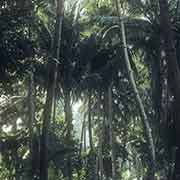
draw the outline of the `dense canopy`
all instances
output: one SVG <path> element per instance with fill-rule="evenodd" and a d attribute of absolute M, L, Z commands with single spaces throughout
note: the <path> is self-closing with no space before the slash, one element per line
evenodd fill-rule
<path fill-rule="evenodd" d="M 1 0 L 0 5 L 0 135 L 0 180 L 180 180 L 180 62 L 180 0 L 174 0 L 28 0 Z"/>

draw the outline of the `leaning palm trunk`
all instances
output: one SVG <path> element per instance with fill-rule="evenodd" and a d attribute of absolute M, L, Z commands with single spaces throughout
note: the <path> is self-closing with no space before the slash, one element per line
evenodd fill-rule
<path fill-rule="evenodd" d="M 109 85 L 108 90 L 108 117 L 109 133 L 110 141 L 111 153 L 112 169 L 112 180 L 116 180 L 117 179 L 116 168 L 116 160 L 115 149 L 114 138 L 113 125 L 112 123 L 113 119 L 112 114 L 113 116 L 112 101 L 112 85 Z"/>
<path fill-rule="evenodd" d="M 48 130 L 50 122 L 51 116 L 52 111 L 53 99 L 55 92 L 56 85 L 57 71 L 57 66 L 58 68 L 57 62 L 53 61 L 55 62 L 49 62 L 48 65 L 48 73 L 47 90 L 47 94 L 45 106 L 43 116 L 43 123 L 40 150 L 40 180 L 48 180 L 48 149 L 47 144 L 48 134 Z M 57 16 L 56 29 L 54 41 L 56 43 L 57 41 L 57 45 L 54 45 L 55 48 L 54 53 L 57 60 L 59 59 L 60 55 L 61 35 L 62 29 L 62 25 L 63 15 L 64 5 L 63 0 L 57 0 Z"/>
<path fill-rule="evenodd" d="M 145 133 L 149 146 L 150 156 L 150 160 L 151 162 L 149 166 L 150 169 L 149 170 L 150 173 L 149 178 L 150 179 L 152 180 L 155 179 L 155 148 L 152 133 L 152 131 L 144 108 L 143 103 L 140 97 L 140 95 L 137 88 L 133 74 L 132 68 L 131 67 L 129 58 L 128 54 L 126 38 L 125 28 L 123 19 L 121 17 L 118 2 L 118 0 L 116 0 L 116 6 L 118 14 L 120 18 L 121 30 L 121 35 L 123 43 L 125 60 L 126 64 L 126 66 L 130 82 L 136 98 L 138 106 L 139 106 L 140 111 L 143 123 L 145 129 Z"/>
<path fill-rule="evenodd" d="M 152 132 L 147 116 L 144 108 L 143 103 L 141 99 L 138 91 L 136 85 L 133 74 L 130 63 L 128 55 L 127 46 L 126 42 L 125 29 L 123 20 L 121 20 L 121 26 L 123 42 L 124 50 L 125 55 L 126 65 L 128 72 L 129 77 L 133 90 L 137 100 L 138 106 L 139 104 L 140 111 L 142 118 L 145 129 L 145 134 L 148 141 L 151 158 L 151 164 L 149 165 L 150 169 L 150 173 L 149 178 L 152 180 L 156 177 L 154 177 L 155 173 L 155 148 L 153 139 Z"/>

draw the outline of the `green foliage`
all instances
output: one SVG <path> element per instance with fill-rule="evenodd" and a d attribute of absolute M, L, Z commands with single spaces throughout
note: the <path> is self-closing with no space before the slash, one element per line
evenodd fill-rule
<path fill-rule="evenodd" d="M 56 94 L 53 98 L 56 112 L 51 118 L 48 133 L 49 180 L 68 180 L 68 159 L 70 155 L 73 180 L 88 180 L 100 175 L 100 158 L 102 158 L 103 166 L 102 173 L 107 179 L 112 176 L 112 164 L 109 132 L 108 117 L 108 104 L 107 91 L 108 87 L 112 82 L 112 97 L 114 144 L 116 153 L 117 171 L 119 177 L 124 180 L 129 179 L 141 179 L 147 177 L 150 160 L 148 155 L 147 142 L 137 104 L 128 79 L 125 65 L 122 41 L 120 34 L 120 20 L 115 9 L 114 2 L 109 0 L 69 1 L 65 1 L 65 16 L 63 22 L 60 54 L 60 59 L 55 59 L 56 39 L 54 40 L 56 12 L 56 3 L 52 0 L 19 1 L 5 0 L 0 3 L 0 122 L 0 180 L 14 180 L 27 179 L 31 171 L 31 162 L 30 143 L 32 137 L 36 164 L 36 175 L 39 176 L 39 151 L 42 129 L 42 118 L 46 95 L 48 62 L 57 62 L 58 68 Z M 157 1 L 128 0 L 121 1 L 120 8 L 122 12 L 126 29 L 128 50 L 130 61 L 138 88 L 140 94 L 152 128 L 156 146 L 157 162 L 156 174 L 166 180 L 173 163 L 172 150 L 174 146 L 174 141 L 169 144 L 170 139 L 174 139 L 173 129 L 172 106 L 173 98 L 170 93 L 166 98 L 167 64 L 163 56 L 160 37 L 161 33 L 159 18 L 159 9 Z M 180 30 L 178 1 L 169 0 L 170 14 L 173 26 L 175 47 L 177 51 L 177 56 L 179 60 L 180 36 Z M 29 111 L 28 82 L 30 72 L 34 73 L 35 96 L 34 94 L 35 115 L 31 134 L 29 124 Z M 81 108 L 73 112 L 73 126 L 70 130 L 72 135 L 71 140 L 67 142 L 68 123 L 65 119 L 65 95 L 69 91 L 71 111 L 79 103 Z M 89 146 L 88 117 L 90 112 L 92 121 L 93 137 L 93 152 Z M 92 94 L 90 107 L 88 106 L 89 90 Z M 166 111 L 168 117 L 162 116 Z M 102 142 L 102 151 L 99 150 Z"/>

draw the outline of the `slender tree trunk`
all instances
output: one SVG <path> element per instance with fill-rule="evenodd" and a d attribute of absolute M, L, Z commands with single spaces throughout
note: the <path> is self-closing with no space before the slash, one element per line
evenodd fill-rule
<path fill-rule="evenodd" d="M 14 154 L 13 152 L 14 159 L 15 165 L 14 163 L 15 167 L 15 180 L 19 180 L 21 176 L 19 172 L 19 170 L 20 166 L 19 161 L 18 148 L 16 148 Z"/>
<path fill-rule="evenodd" d="M 56 119 L 56 93 L 55 91 L 54 94 L 53 97 L 54 95 L 53 102 L 53 113 L 52 117 L 53 125 L 55 125 Z M 57 74 L 57 72 L 55 76 L 56 76 L 55 78 L 57 82 Z M 56 87 L 54 87 L 55 90 L 56 91 Z M 56 84 L 56 83 L 55 82 L 55 84 Z"/>
<path fill-rule="evenodd" d="M 164 41 L 164 45 L 168 67 L 168 84 L 171 91 L 177 100 L 180 101 L 180 94 L 179 96 L 180 88 L 180 72 L 177 60 L 176 52 L 173 40 L 173 33 L 172 33 L 170 20 L 169 13 L 168 4 L 167 0 L 159 0 L 160 8 L 161 27 L 163 33 Z"/>
<path fill-rule="evenodd" d="M 83 145 L 84 149 L 85 154 L 87 152 L 87 148 L 86 137 L 87 136 L 86 133 L 86 128 L 87 128 L 85 123 L 84 132 L 84 136 L 83 140 L 85 141 L 83 141 L 84 147 Z"/>
<path fill-rule="evenodd" d="M 138 91 L 136 85 L 130 63 L 127 48 L 127 46 L 125 33 L 125 29 L 123 20 L 121 20 L 121 26 L 123 42 L 125 58 L 130 81 L 135 95 L 137 100 L 137 102 L 139 106 L 141 115 L 145 130 L 145 134 L 149 145 L 150 157 L 151 157 L 150 160 L 151 162 L 149 166 L 150 173 L 149 178 L 151 180 L 155 179 L 155 148 L 153 139 L 152 132 L 148 119 L 148 118 L 145 111 L 143 103 L 141 99 Z"/>
<path fill-rule="evenodd" d="M 88 125 L 89 141 L 90 148 L 89 159 L 89 179 L 92 180 L 96 180 L 96 171 L 95 167 L 96 163 L 94 162 L 96 162 L 96 158 L 94 150 L 93 142 L 92 131 L 92 121 L 91 108 L 92 104 L 91 99 L 91 92 L 89 89 L 88 94 L 88 99 L 89 97 L 88 102 Z"/>
<path fill-rule="evenodd" d="M 81 156 L 83 144 L 84 132 L 86 121 L 85 122 L 85 117 L 84 117 L 82 125 L 81 134 L 80 144 L 79 157 Z"/>
<path fill-rule="evenodd" d="M 99 180 L 99 173 L 98 175 L 99 169 L 99 161 L 98 156 L 96 156 L 95 160 L 94 164 L 95 162 L 95 179 L 93 180 Z"/>
<path fill-rule="evenodd" d="M 88 99 L 89 97 L 88 104 L 88 127 L 89 135 L 89 139 L 90 149 L 92 153 L 93 151 L 93 147 L 92 132 L 92 127 L 91 112 L 91 93 L 89 90 L 88 95 Z"/>
<path fill-rule="evenodd" d="M 34 75 L 33 72 L 30 72 L 29 77 L 30 75 L 29 80 L 29 93 L 28 91 L 29 95 L 28 94 L 29 98 L 29 126 L 30 138 L 30 142 L 29 146 L 30 150 L 30 160 L 31 168 L 29 176 L 30 180 L 33 180 L 34 178 L 34 177 L 36 170 L 36 164 L 34 164 L 33 157 L 34 152 L 33 149 L 33 141 L 34 137 L 33 126 L 35 115 L 34 99 L 35 95 L 34 79 Z M 33 68 L 32 69 L 33 71 Z"/>
<path fill-rule="evenodd" d="M 99 140 L 98 151 L 99 167 L 99 171 L 98 176 L 99 174 L 99 180 L 103 180 L 103 132 L 104 134 L 103 130 L 104 129 L 103 126 L 104 126 L 102 121 L 101 123 L 101 95 L 99 92 L 98 103 L 98 113 L 99 129 Z"/>
<path fill-rule="evenodd" d="M 69 90 L 64 90 L 66 91 L 65 94 L 65 121 L 67 124 L 67 132 L 66 139 L 68 148 L 72 149 L 71 148 L 72 140 L 72 132 L 73 128 L 72 121 L 72 110 L 71 103 L 70 90 L 68 89 Z M 68 176 L 68 180 L 72 180 L 72 162 L 71 151 L 68 156 L 67 163 Z"/>
<path fill-rule="evenodd" d="M 119 0 L 116 0 L 116 4 L 117 12 L 120 18 L 121 30 L 121 35 L 123 43 L 125 60 L 126 64 L 126 66 L 130 82 L 136 98 L 138 106 L 139 106 L 140 111 L 143 123 L 145 130 L 145 134 L 148 142 L 150 154 L 150 158 L 149 173 L 150 173 L 149 178 L 151 180 L 155 179 L 155 148 L 152 133 L 152 131 L 147 117 L 143 103 L 140 97 L 140 95 L 137 88 L 134 77 L 130 62 L 128 52 L 126 38 L 125 28 L 123 19 L 121 17 L 118 1 Z"/>
<path fill-rule="evenodd" d="M 86 122 L 85 116 L 84 114 L 84 119 L 83 119 L 81 131 L 80 144 L 79 153 L 79 157 L 78 162 L 79 160 L 79 165 L 77 169 L 77 174 L 78 178 L 76 179 L 80 180 L 81 171 L 82 165 L 82 161 L 81 157 L 83 146 L 84 131 Z"/>
<path fill-rule="evenodd" d="M 108 154 L 111 149 L 109 147 L 110 138 L 108 137 L 110 136 L 109 133 L 109 121 L 108 117 L 109 111 L 109 103 L 108 92 L 108 88 L 107 86 L 104 90 L 103 97 L 103 145 L 104 149 L 103 149 L 105 154 Z M 112 161 L 110 156 L 110 158 L 105 156 L 103 160 L 103 166 L 104 178 L 107 180 L 111 179 L 112 173 Z"/>
<path fill-rule="evenodd" d="M 52 108 L 53 103 L 53 99 L 55 92 L 56 83 L 57 73 L 57 69 L 58 65 L 57 62 L 49 62 L 48 65 L 48 71 L 47 90 L 47 94 L 45 106 L 43 116 L 43 122 L 41 139 L 40 158 L 40 180 L 48 180 L 48 149 L 47 145 L 48 135 L 48 130 L 51 118 Z M 62 27 L 63 14 L 64 6 L 63 0 L 57 0 L 57 19 L 56 26 L 55 39 L 54 41 L 56 45 L 54 46 L 56 47 L 54 51 L 55 51 L 56 59 L 59 60 L 60 54 L 61 37 Z M 57 41 L 57 45 L 56 43 Z"/>
<path fill-rule="evenodd" d="M 50 122 L 51 116 L 52 105 L 53 93 L 52 85 L 49 83 L 48 87 L 47 92 L 46 102 L 43 115 L 44 115 L 42 131 L 41 139 L 40 156 L 40 180 L 48 180 L 48 147 L 47 143 L 48 139 L 48 130 Z M 47 81 L 52 82 L 50 79 Z M 49 77 L 51 76 L 49 72 Z"/>
<path fill-rule="evenodd" d="M 12 177 L 15 177 L 11 179 L 15 180 L 13 179 L 18 180 L 20 179 L 20 175 L 19 170 L 20 166 L 19 159 L 20 161 L 18 150 L 18 146 L 15 146 L 13 151 L 12 158 L 12 162 L 13 168 L 12 168 L 13 170 Z M 15 120 L 13 123 L 13 125 L 12 132 L 15 133 L 17 132 L 17 124 Z"/>
<path fill-rule="evenodd" d="M 113 114 L 112 99 L 112 85 L 109 85 L 108 90 L 108 117 L 109 133 L 110 141 L 111 153 L 112 169 L 112 180 L 117 180 L 116 167 L 116 158 L 115 149 L 114 138 L 115 140 L 113 129 L 113 122 L 112 124 L 113 118 Z"/>
<path fill-rule="evenodd" d="M 161 119 L 161 115 L 162 109 L 161 105 L 162 101 L 162 85 L 161 68 L 161 48 L 159 48 L 157 52 L 158 55 L 153 57 L 151 64 L 151 69 L 152 73 L 151 77 L 152 87 L 152 93 L 153 103 L 155 114 L 154 119 L 155 117 L 155 122 L 158 123 L 158 124 L 160 128 L 161 122 L 160 124 Z M 161 133 L 160 131 L 159 133 Z"/>
<path fill-rule="evenodd" d="M 168 1 L 166 0 L 159 0 L 160 10 L 160 14 L 161 28 L 163 33 L 164 41 L 164 45 L 168 67 L 168 86 L 170 89 L 174 97 L 174 123 L 176 139 L 175 138 L 176 144 L 175 162 L 174 175 L 173 180 L 179 180 L 180 178 L 180 145 L 179 141 L 180 133 L 180 87 L 180 72 L 177 60 L 176 52 L 175 47 L 173 40 L 173 34 L 171 28 L 171 24 L 169 14 Z"/>

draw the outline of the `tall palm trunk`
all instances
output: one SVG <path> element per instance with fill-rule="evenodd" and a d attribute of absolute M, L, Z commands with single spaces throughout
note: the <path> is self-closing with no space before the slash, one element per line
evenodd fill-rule
<path fill-rule="evenodd" d="M 149 175 L 149 179 L 151 179 L 151 180 L 155 179 L 155 148 L 152 133 L 152 131 L 147 117 L 143 103 L 140 97 L 140 95 L 137 88 L 134 77 L 130 62 L 128 53 L 126 37 L 124 22 L 122 18 L 121 17 L 118 1 L 119 0 L 116 0 L 116 6 L 118 15 L 120 19 L 121 29 L 121 35 L 123 43 L 125 60 L 127 70 L 130 82 L 134 93 L 137 101 L 137 103 L 139 107 L 142 119 L 145 130 L 145 134 L 148 142 L 150 155 Z"/>
<path fill-rule="evenodd" d="M 54 93 L 53 98 L 54 96 L 53 101 L 53 112 L 52 117 L 53 127 L 55 125 L 56 119 L 56 94 L 55 90 L 56 92 L 56 87 L 53 88 L 55 89 Z M 57 74 L 56 72 L 55 78 L 57 81 Z M 55 82 L 54 84 L 56 84 Z"/>
<path fill-rule="evenodd" d="M 80 180 L 81 171 L 82 161 L 81 157 L 83 146 L 84 131 L 86 123 L 85 114 L 84 117 L 82 124 L 81 132 L 80 141 L 79 153 L 78 157 L 79 155 L 78 159 L 79 163 L 79 168 L 77 168 L 77 174 L 78 178 L 76 179 Z"/>
<path fill-rule="evenodd" d="M 41 139 L 40 150 L 40 180 L 48 180 L 48 149 L 47 145 L 48 135 L 48 128 L 50 123 L 51 115 L 52 102 L 53 92 L 52 86 L 50 85 L 47 90 L 47 93 L 46 102 L 43 115 L 44 115 L 42 131 Z"/>
<path fill-rule="evenodd" d="M 112 169 L 112 180 L 116 180 L 117 179 L 116 168 L 116 160 L 115 149 L 114 138 L 113 125 L 112 120 L 113 122 L 113 114 L 112 99 L 112 85 L 109 85 L 108 90 L 108 117 L 109 133 L 110 141 L 111 153 Z"/>
<path fill-rule="evenodd" d="M 89 137 L 89 141 L 91 153 L 93 151 L 93 147 L 92 132 L 92 126 L 91 111 L 91 93 L 89 90 L 88 96 L 89 100 L 88 98 L 88 125 Z"/>
<path fill-rule="evenodd" d="M 81 134 L 80 144 L 79 157 L 81 157 L 81 156 L 83 145 L 84 131 L 86 123 L 85 118 L 86 117 L 84 117 L 82 125 Z"/>
<path fill-rule="evenodd" d="M 98 113 L 99 129 L 99 139 L 98 152 L 99 166 L 99 170 L 101 172 L 97 174 L 99 174 L 99 180 L 103 180 L 103 132 L 104 134 L 103 128 L 104 130 L 103 126 L 104 126 L 102 121 L 101 123 L 101 95 L 99 92 L 98 103 Z"/>
<path fill-rule="evenodd" d="M 161 108 L 162 98 L 162 85 L 161 68 L 161 64 L 162 66 L 161 59 L 161 49 L 160 46 L 157 52 L 158 55 L 153 58 L 151 65 L 151 69 L 152 73 L 151 77 L 152 89 L 152 93 L 153 103 L 155 114 L 155 118 L 154 116 L 155 122 L 159 123 L 158 124 L 160 128 L 161 115 L 162 107 Z M 161 131 L 158 132 L 161 133 Z"/>
<path fill-rule="evenodd" d="M 92 119 L 91 108 L 92 104 L 91 99 L 92 98 L 91 95 L 92 95 L 90 89 L 88 92 L 88 125 L 89 141 L 90 148 L 89 161 L 89 179 L 91 180 L 95 180 L 96 178 L 96 174 L 95 176 L 96 172 L 95 167 L 96 158 L 94 152 L 93 140 L 92 133 Z"/>
<path fill-rule="evenodd" d="M 34 76 L 33 72 L 30 72 L 29 77 L 30 75 L 29 80 L 29 90 L 28 94 L 29 98 L 29 126 L 30 138 L 30 142 L 29 146 L 30 150 L 30 160 L 31 168 L 29 176 L 30 180 L 33 180 L 34 178 L 35 173 L 36 169 L 36 165 L 33 160 L 34 160 L 33 155 L 34 154 L 33 149 L 33 141 L 34 137 L 33 126 L 35 115 L 34 98 L 35 94 L 34 81 Z"/>
<path fill-rule="evenodd" d="M 84 133 L 83 131 L 84 135 L 83 139 L 83 143 L 84 147 L 83 145 L 84 150 L 83 148 L 84 153 L 88 152 L 87 151 L 87 144 L 86 139 L 87 141 L 86 136 L 87 138 L 86 131 L 86 127 L 87 129 L 86 124 L 85 122 Z"/>
<path fill-rule="evenodd" d="M 53 99 L 55 92 L 56 83 L 57 73 L 57 66 L 58 68 L 57 62 L 49 62 L 48 65 L 48 71 L 47 90 L 47 94 L 46 101 L 44 109 L 43 118 L 43 122 L 41 139 L 40 156 L 40 180 L 48 180 L 48 149 L 47 145 L 48 135 L 48 130 L 51 118 L 52 109 Z M 55 51 L 56 59 L 58 60 L 60 56 L 61 35 L 62 29 L 62 24 L 63 16 L 64 4 L 63 0 L 57 0 L 57 14 L 56 29 L 54 42 L 58 44 L 53 46 L 56 47 L 54 51 Z"/>
<path fill-rule="evenodd" d="M 73 128 L 72 121 L 72 112 L 71 101 L 70 90 L 68 89 L 66 90 L 65 91 L 65 105 L 64 109 L 65 113 L 65 121 L 67 124 L 67 132 L 66 139 L 68 148 L 71 148 L 72 138 L 72 132 Z M 68 155 L 67 163 L 68 179 L 68 180 L 72 180 L 72 160 L 70 152 Z"/>
<path fill-rule="evenodd" d="M 150 124 L 147 117 L 143 103 L 140 97 L 140 95 L 136 86 L 136 85 L 130 63 L 128 55 L 126 39 L 125 33 L 125 29 L 123 20 L 121 20 L 121 26 L 123 42 L 125 56 L 126 64 L 130 81 L 135 95 L 136 97 L 137 102 L 139 106 L 140 111 L 143 123 L 145 130 L 145 134 L 148 142 L 150 155 L 149 175 L 149 179 L 151 180 L 155 179 L 155 147 L 152 132 L 152 128 L 151 130 Z"/>
<path fill-rule="evenodd" d="M 166 56 L 167 63 L 168 67 L 168 87 L 170 88 L 171 92 L 174 97 L 174 123 L 176 139 L 175 138 L 176 144 L 175 164 L 174 172 L 174 175 L 173 180 L 179 180 L 180 178 L 180 145 L 179 141 L 180 133 L 180 94 L 180 72 L 177 60 L 176 52 L 175 47 L 173 40 L 173 36 L 171 28 L 170 18 L 169 16 L 168 1 L 166 0 L 159 0 L 160 10 L 160 14 L 161 28 L 163 33 L 164 41 L 164 45 Z"/>
<path fill-rule="evenodd" d="M 21 174 L 19 172 L 20 167 L 19 160 L 18 149 L 16 148 L 13 154 L 13 156 L 15 164 L 14 163 L 15 169 L 15 180 L 19 180 L 21 178 Z"/>

